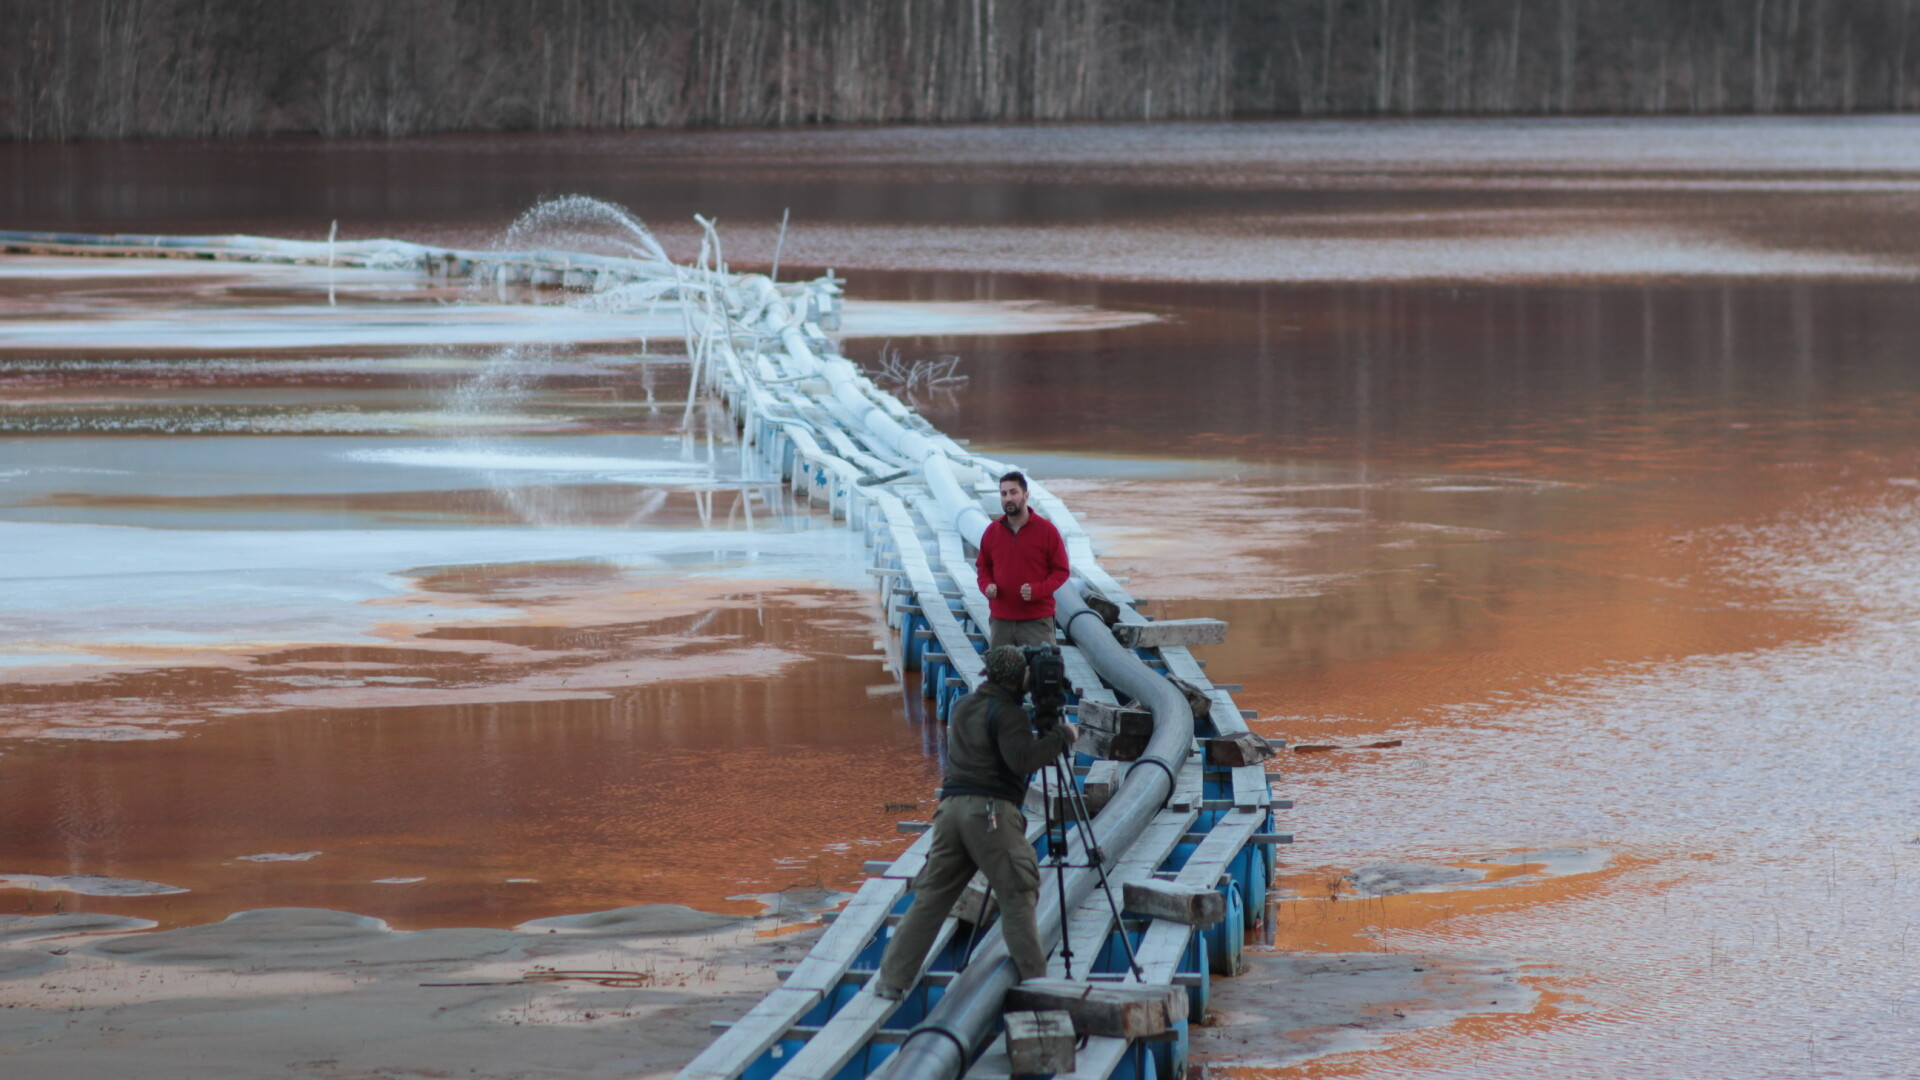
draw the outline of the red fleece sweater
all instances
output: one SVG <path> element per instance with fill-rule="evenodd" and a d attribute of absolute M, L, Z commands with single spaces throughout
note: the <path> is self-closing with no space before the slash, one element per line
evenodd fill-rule
<path fill-rule="evenodd" d="M 998 585 L 998 596 L 990 600 L 990 614 L 997 619 L 1026 620 L 1052 617 L 1055 613 L 1054 593 L 1070 576 L 1068 557 L 1061 535 L 1051 523 L 1031 510 L 1028 523 L 1016 532 L 1007 524 L 1004 516 L 995 519 L 983 535 L 977 561 L 978 583 L 983 594 L 989 584 Z M 1033 600 L 1024 602 L 1019 595 L 1022 584 L 1032 584 Z"/>

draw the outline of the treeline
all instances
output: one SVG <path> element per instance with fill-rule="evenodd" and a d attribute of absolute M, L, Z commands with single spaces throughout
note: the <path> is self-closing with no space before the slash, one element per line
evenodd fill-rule
<path fill-rule="evenodd" d="M 1655 113 L 1906 110 L 1920 103 L 1914 0 L 299 0 L 0 0 L 0 139 L 28 140 L 314 132 L 329 136 L 484 130 L 605 129 L 707 125 L 775 126 L 826 122 L 1196 118 L 1313 115 Z"/>

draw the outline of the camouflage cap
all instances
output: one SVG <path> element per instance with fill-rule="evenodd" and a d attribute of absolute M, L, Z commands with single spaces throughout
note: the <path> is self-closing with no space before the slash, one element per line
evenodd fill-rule
<path fill-rule="evenodd" d="M 1002 645 L 989 650 L 984 657 L 986 674 L 991 681 L 1009 687 L 1019 687 L 1026 672 L 1027 664 L 1024 652 L 1016 645 Z"/>

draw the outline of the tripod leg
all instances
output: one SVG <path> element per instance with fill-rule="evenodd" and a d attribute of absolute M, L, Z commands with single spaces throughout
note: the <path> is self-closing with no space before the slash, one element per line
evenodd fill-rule
<path fill-rule="evenodd" d="M 1062 765 L 1062 772 L 1067 783 L 1075 815 L 1078 820 L 1083 843 L 1091 864 L 1097 873 L 1132 973 L 1137 980 L 1143 977 L 1132 942 L 1126 931 L 1119 906 L 1104 863 L 1104 856 L 1098 845 L 1092 822 L 1092 816 L 1085 800 L 1084 792 L 1071 784 L 1071 776 Z"/>
<path fill-rule="evenodd" d="M 1045 799 L 1046 833 L 1056 871 L 1056 880 L 1061 913 L 1061 956 L 1066 978 L 1071 979 L 1073 954 L 1069 926 L 1071 912 L 1068 907 L 1065 880 L 1067 865 L 1067 832 L 1069 825 L 1058 811 L 1058 792 L 1053 792 Z M 1057 770 L 1053 784 L 1059 784 Z M 1056 771 L 1060 763 L 1056 758 Z"/>

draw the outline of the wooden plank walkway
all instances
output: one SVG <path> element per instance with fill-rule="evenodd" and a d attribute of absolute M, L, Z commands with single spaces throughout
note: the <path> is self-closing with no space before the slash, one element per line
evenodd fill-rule
<path fill-rule="evenodd" d="M 780 1080 L 830 1080 L 863 1048 L 901 1002 L 879 998 L 870 980 L 842 1007 L 775 1073 Z M 956 932 L 958 920 L 949 917 L 943 923 L 916 977 L 916 982 Z"/>

